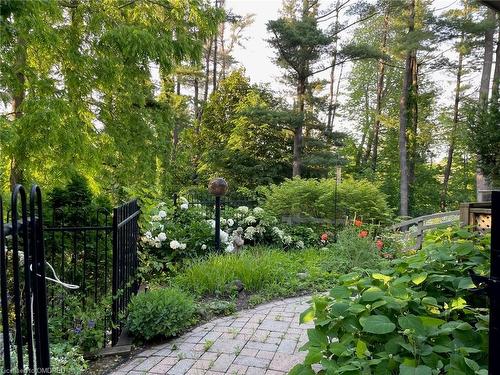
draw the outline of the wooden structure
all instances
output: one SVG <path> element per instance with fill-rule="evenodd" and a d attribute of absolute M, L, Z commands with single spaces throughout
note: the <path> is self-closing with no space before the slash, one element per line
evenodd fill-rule
<path fill-rule="evenodd" d="M 480 202 L 476 203 L 462 203 L 460 206 L 460 219 L 461 225 L 471 227 L 475 231 L 485 232 L 491 230 L 491 202 Z"/>
<path fill-rule="evenodd" d="M 458 223 L 460 218 L 460 211 L 442 212 L 423 216 L 401 222 L 390 227 L 391 230 L 396 231 L 407 231 L 410 227 L 414 226 L 418 227 L 415 233 L 416 241 L 415 245 L 411 248 L 406 250 L 419 250 L 422 246 L 425 231 L 432 229 L 453 225 Z"/>

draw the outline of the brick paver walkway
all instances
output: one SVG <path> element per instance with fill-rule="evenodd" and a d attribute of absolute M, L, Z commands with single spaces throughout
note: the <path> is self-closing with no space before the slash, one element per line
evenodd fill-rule
<path fill-rule="evenodd" d="M 297 351 L 307 340 L 307 330 L 311 325 L 299 324 L 299 316 L 308 306 L 309 296 L 269 303 L 250 310 L 241 311 L 232 316 L 215 320 L 198 327 L 186 334 L 167 343 L 145 350 L 110 374 L 115 375 L 164 374 L 179 375 L 183 374 L 202 375 L 239 374 L 252 375 L 278 375 L 287 373 L 293 366 L 303 361 L 306 353 Z"/>

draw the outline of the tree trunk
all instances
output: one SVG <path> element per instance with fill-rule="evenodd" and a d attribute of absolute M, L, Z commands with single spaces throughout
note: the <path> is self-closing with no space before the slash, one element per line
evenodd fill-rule
<path fill-rule="evenodd" d="M 215 34 L 213 39 L 214 41 L 214 49 L 212 74 L 213 74 L 212 83 L 212 87 L 213 93 L 216 89 L 217 83 L 217 61 L 218 55 L 217 57 L 218 51 L 218 29 Z M 215 9 L 219 8 L 219 1 L 215 0 Z"/>
<path fill-rule="evenodd" d="M 495 66 L 493 78 L 492 94 L 492 98 L 497 101 L 499 101 L 498 100 L 500 96 L 499 88 L 500 84 L 500 15 L 498 19 L 499 28 L 497 40 L 495 59 Z"/>
<path fill-rule="evenodd" d="M 370 156 L 373 140 L 373 132 L 370 131 L 370 122 L 371 124 L 370 115 L 369 94 L 369 87 L 367 83 L 365 91 L 365 129 L 364 133 L 368 136 L 366 148 L 362 158 L 361 167 L 365 166 Z M 363 146 L 360 150 L 361 154 L 363 150 Z"/>
<path fill-rule="evenodd" d="M 483 66 L 481 80 L 479 95 L 479 100 L 480 110 L 487 111 L 492 66 L 493 54 L 493 48 L 494 28 L 489 28 L 485 33 Z M 478 202 L 483 202 L 483 195 L 481 191 L 491 190 L 490 184 L 480 168 L 477 168 L 476 173 L 476 197 Z M 492 9 L 488 9 L 487 20 L 494 22 L 495 20 L 495 13 Z"/>
<path fill-rule="evenodd" d="M 382 103 L 384 91 L 385 71 L 385 65 L 384 61 L 380 58 L 379 63 L 377 86 L 376 111 L 374 126 L 373 131 L 373 144 L 372 159 L 371 163 L 372 169 L 375 173 L 377 167 L 378 149 L 379 138 L 380 128 L 380 119 L 382 112 Z M 382 53 L 386 51 L 388 32 L 388 28 L 389 16 L 387 10 L 384 19 L 384 27 L 382 45 Z"/>
<path fill-rule="evenodd" d="M 301 156 L 302 149 L 303 129 L 303 121 L 305 100 L 306 84 L 306 79 L 300 79 L 298 83 L 297 92 L 297 101 L 299 114 L 303 116 L 300 124 L 294 131 L 293 157 L 292 176 L 295 177 L 300 177 L 301 173 L 301 163 L 302 165 Z"/>
<path fill-rule="evenodd" d="M 406 55 L 402 92 L 400 100 L 400 119 L 399 138 L 398 142 L 399 146 L 400 172 L 400 216 L 408 216 L 409 211 L 408 208 L 409 190 L 408 173 L 407 146 L 407 132 L 409 112 L 409 105 L 410 85 L 412 77 L 411 63 L 413 51 L 409 50 Z M 415 6 L 415 0 L 409 0 L 408 4 L 409 8 L 408 34 L 412 33 L 414 30 Z"/>
<path fill-rule="evenodd" d="M 200 116 L 199 103 L 199 81 L 197 76 L 196 78 L 195 76 L 193 85 L 194 87 L 194 116 L 197 123 L 196 128 L 196 133 L 198 134 L 200 130 L 199 127 Z"/>
<path fill-rule="evenodd" d="M 210 39 L 206 53 L 205 60 L 205 71 L 204 88 L 204 92 L 203 103 L 206 103 L 208 99 L 209 84 L 210 78 L 210 61 L 211 53 L 212 49 L 213 39 Z"/>
<path fill-rule="evenodd" d="M 332 121 L 331 122 L 332 132 L 333 130 L 333 126 L 336 114 L 336 111 L 338 107 L 338 101 L 340 89 L 340 84 L 342 79 L 343 69 L 343 64 L 341 64 L 340 69 L 340 70 L 337 82 L 337 86 L 335 95 L 335 99 L 333 103 Z"/>
<path fill-rule="evenodd" d="M 333 118 L 334 90 L 335 72 L 337 57 L 337 52 L 338 40 L 337 35 L 339 27 L 339 1 L 337 1 L 337 7 L 335 19 L 334 36 L 334 43 L 333 50 L 332 65 L 330 74 L 329 98 L 327 127 L 327 131 L 332 131 L 333 125 Z"/>
<path fill-rule="evenodd" d="M 17 43 L 18 44 L 17 55 L 15 65 L 17 73 L 15 77 L 17 82 L 12 93 L 12 110 L 15 120 L 20 119 L 23 115 L 21 107 L 25 98 L 25 83 L 26 79 L 24 72 L 26 64 L 27 55 L 25 40 L 19 36 Z M 24 175 L 24 171 L 20 159 L 23 154 L 17 155 L 15 153 L 11 155 L 10 168 L 10 184 L 12 191 L 17 183 L 23 183 Z"/>
<path fill-rule="evenodd" d="M 418 67 L 416 51 L 413 51 L 411 59 L 411 73 L 412 81 L 410 89 L 410 98 L 412 126 L 410 128 L 408 143 L 409 149 L 409 155 L 408 182 L 411 190 L 411 187 L 415 181 L 415 167 L 418 154 L 418 144 L 417 140 L 418 132 Z"/>
<path fill-rule="evenodd" d="M 463 67 L 463 53 L 461 47 L 464 41 L 464 33 L 462 33 L 459 46 L 459 53 L 456 80 L 455 96 L 454 105 L 453 123 L 450 136 L 450 140 L 448 152 L 447 163 L 444 171 L 443 186 L 443 190 L 441 196 L 441 202 L 440 206 L 442 211 L 446 211 L 447 203 L 446 201 L 449 181 L 451 173 L 452 163 L 454 151 L 456 133 L 458 128 L 459 116 L 460 93 L 461 91 L 461 82 Z"/>

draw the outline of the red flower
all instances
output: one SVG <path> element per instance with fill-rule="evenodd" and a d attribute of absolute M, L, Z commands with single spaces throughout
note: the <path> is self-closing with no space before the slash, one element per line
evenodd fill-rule
<path fill-rule="evenodd" d="M 376 242 L 376 247 L 379 249 L 377 250 L 381 250 L 384 246 L 384 244 L 382 240 L 378 239 Z"/>
<path fill-rule="evenodd" d="M 368 236 L 368 232 L 367 230 L 363 230 L 359 233 L 359 237 L 362 238 L 364 238 Z"/>
<path fill-rule="evenodd" d="M 357 227 L 361 227 L 363 223 L 361 220 L 357 219 L 354 221 L 354 225 Z"/>
<path fill-rule="evenodd" d="M 321 236 L 321 241 L 322 241 L 326 242 L 328 239 L 328 235 L 327 233 L 323 233 Z"/>

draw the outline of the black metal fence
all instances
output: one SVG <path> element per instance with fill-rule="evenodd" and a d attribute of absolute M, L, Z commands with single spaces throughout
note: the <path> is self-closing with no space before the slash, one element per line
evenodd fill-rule
<path fill-rule="evenodd" d="M 138 220 L 140 212 L 138 205 L 137 200 L 133 200 L 113 210 L 113 281 L 112 286 L 113 292 L 112 317 L 113 326 L 112 335 L 112 345 L 116 345 L 123 325 L 123 319 L 130 299 L 138 290 L 138 284 L 135 276 L 137 271 L 138 263 L 137 251 L 138 231 Z"/>
<path fill-rule="evenodd" d="M 4 218 L 3 205 L 0 197 L 0 290 L 2 325 L 2 373 L 50 373 L 50 360 L 48 334 L 44 247 L 42 218 L 42 199 L 40 190 L 36 185 L 32 189 L 28 208 L 26 190 L 18 184 L 13 190 L 11 202 L 11 222 L 4 225 Z"/>
<path fill-rule="evenodd" d="M 50 219 L 43 215 L 41 190 L 33 186 L 28 206 L 26 190 L 21 186 L 17 186 L 12 194 L 9 215 L 0 197 L 0 299 L 2 332 L 0 336 L 0 373 L 46 373 L 50 371 L 49 335 L 52 340 L 64 340 L 79 327 L 101 331 L 103 344 L 117 344 L 130 299 L 137 291 L 138 285 L 135 279 L 138 263 L 137 250 L 139 206 L 135 200 L 114 209 L 112 215 L 108 210 L 100 209 L 91 212 L 77 207 L 70 210 L 60 207 L 48 211 Z M 101 321 L 83 322 L 96 310 L 100 311 Z"/>
<path fill-rule="evenodd" d="M 79 332 L 83 329 L 102 330 L 102 345 L 107 345 L 111 340 L 112 323 L 111 318 L 111 306 L 105 302 L 106 298 L 111 299 L 112 239 L 111 213 L 105 208 L 95 209 L 63 206 L 51 208 L 51 212 L 46 217 L 44 234 L 47 259 L 54 269 L 56 274 L 62 282 L 74 285 L 79 289 L 67 289 L 58 284 L 48 283 L 49 317 L 53 320 L 52 329 L 63 337 L 67 332 L 74 331 Z"/>

